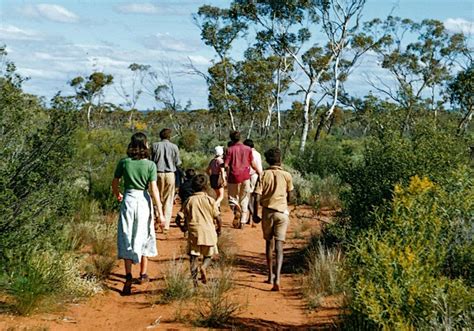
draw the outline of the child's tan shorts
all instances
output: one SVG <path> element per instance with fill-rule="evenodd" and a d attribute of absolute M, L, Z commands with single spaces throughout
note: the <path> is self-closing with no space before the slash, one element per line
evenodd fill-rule
<path fill-rule="evenodd" d="M 289 222 L 289 217 L 287 214 L 270 209 L 266 208 L 263 208 L 262 220 L 262 224 L 263 236 L 265 240 L 270 240 L 273 238 L 280 241 L 285 241 L 286 237 L 286 234 Z"/>
<path fill-rule="evenodd" d="M 198 256 L 211 257 L 216 254 L 218 254 L 218 250 L 217 245 L 211 246 L 197 245 L 197 238 L 193 236 L 188 236 L 188 254 L 195 256 Z"/>

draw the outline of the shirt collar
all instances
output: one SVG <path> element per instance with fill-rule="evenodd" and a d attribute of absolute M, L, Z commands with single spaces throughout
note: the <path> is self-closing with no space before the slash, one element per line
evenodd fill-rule
<path fill-rule="evenodd" d="M 201 191 L 199 192 L 194 192 L 193 195 L 205 195 L 206 193 Z"/>
<path fill-rule="evenodd" d="M 271 166 L 267 169 L 282 170 L 282 166 L 272 165 L 274 166 Z"/>

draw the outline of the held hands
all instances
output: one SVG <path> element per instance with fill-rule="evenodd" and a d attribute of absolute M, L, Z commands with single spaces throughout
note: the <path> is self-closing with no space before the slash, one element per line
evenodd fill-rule
<path fill-rule="evenodd" d="M 116 195 L 116 198 L 118 202 L 122 202 L 123 198 L 123 195 L 121 193 L 118 193 L 117 197 Z"/>
<path fill-rule="evenodd" d="M 252 215 L 252 221 L 256 224 L 260 223 L 261 221 L 261 217 L 260 217 L 257 215 Z"/>

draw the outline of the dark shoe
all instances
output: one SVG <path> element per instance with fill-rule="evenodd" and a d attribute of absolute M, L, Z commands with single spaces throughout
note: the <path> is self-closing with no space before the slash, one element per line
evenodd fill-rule
<path fill-rule="evenodd" d="M 272 291 L 280 291 L 280 288 L 278 284 L 274 284 L 271 290 Z"/>
<path fill-rule="evenodd" d="M 125 296 L 129 295 L 131 294 L 132 280 L 132 276 L 131 274 L 127 274 L 126 276 L 126 280 L 122 291 L 122 295 Z"/>
<path fill-rule="evenodd" d="M 149 282 L 150 280 L 148 275 L 146 274 L 141 274 L 139 280 L 139 284 L 144 284 Z"/>

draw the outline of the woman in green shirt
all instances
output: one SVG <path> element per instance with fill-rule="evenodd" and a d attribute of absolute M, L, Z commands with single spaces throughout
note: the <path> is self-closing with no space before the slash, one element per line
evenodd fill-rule
<path fill-rule="evenodd" d="M 156 213 L 161 223 L 165 222 L 156 181 L 158 177 L 155 163 L 149 160 L 149 149 L 146 135 L 142 133 L 135 133 L 131 138 L 127 151 L 128 157 L 120 160 L 116 168 L 112 186 L 113 193 L 121 204 L 120 214 L 118 222 L 118 233 L 117 237 L 118 257 L 125 262 L 126 281 L 122 292 L 123 296 L 131 294 L 132 276 L 132 264 L 140 263 L 140 284 L 149 281 L 147 273 L 147 257 L 157 256 L 156 241 L 153 214 L 153 205 L 148 190 L 149 190 L 156 206 Z M 120 193 L 119 186 L 121 177 L 124 182 L 124 194 Z"/>

